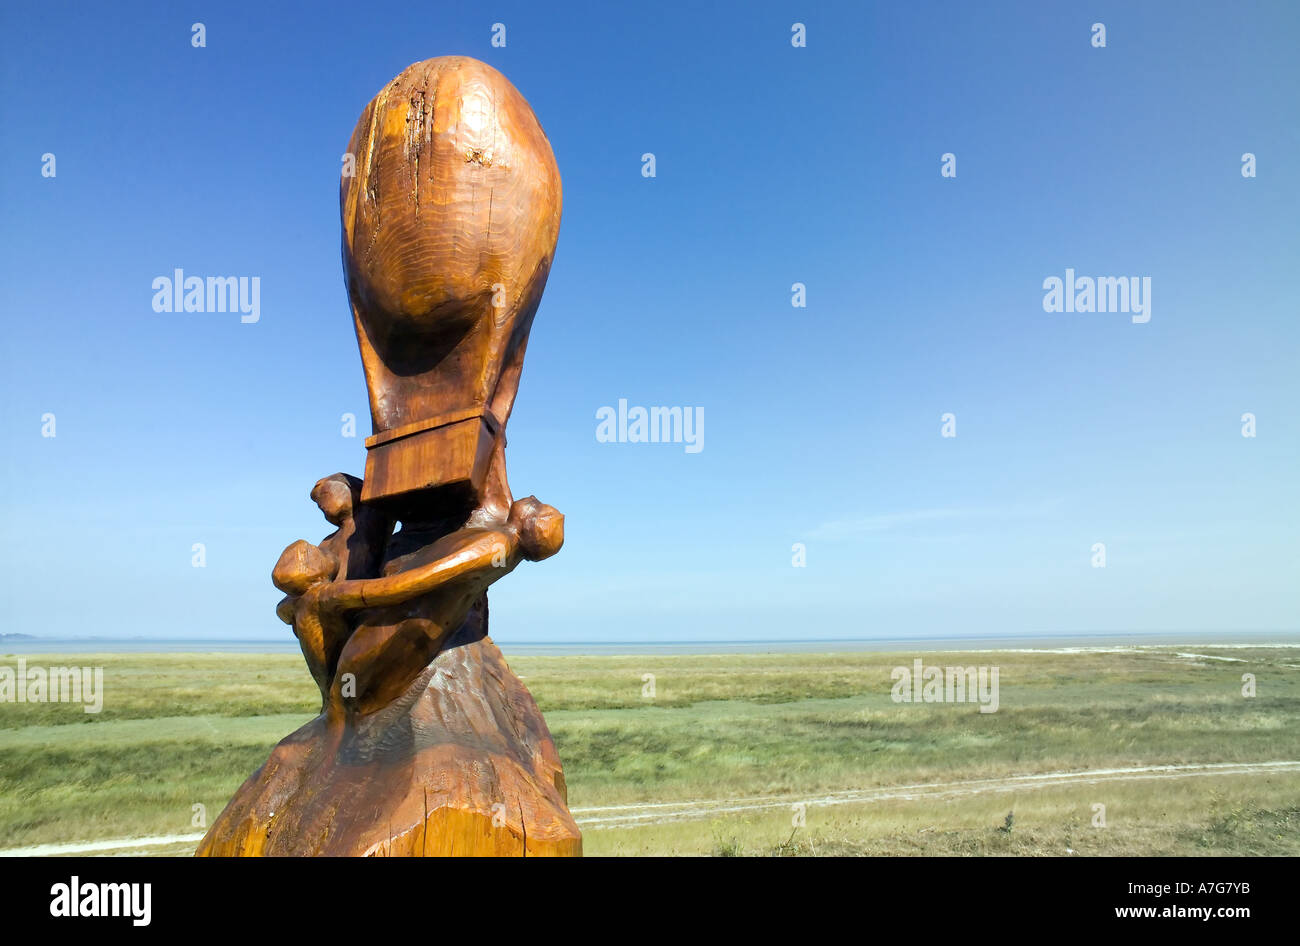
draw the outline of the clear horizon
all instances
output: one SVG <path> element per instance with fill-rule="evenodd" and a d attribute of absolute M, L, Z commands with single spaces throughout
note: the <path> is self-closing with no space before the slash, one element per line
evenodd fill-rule
<path fill-rule="evenodd" d="M 558 251 L 530 340 L 507 451 L 511 487 L 566 514 L 567 544 L 552 560 L 524 564 L 490 591 L 492 636 L 503 641 L 669 641 L 993 637 L 1167 632 L 1169 627 L 1295 627 L 1300 621 L 1300 377 L 1299 162 L 1290 115 L 1300 114 L 1300 5 L 1269 1 L 1238 8 L 1102 1 L 1074 9 L 1025 1 L 980 5 L 750 4 L 562 9 L 505 1 L 490 9 L 374 3 L 362 18 L 336 2 L 303 9 L 244 2 L 197 12 L 146 2 L 135 13 L 56 2 L 0 10 L 7 148 L 0 152 L 5 337 L 0 349 L 5 515 L 0 630 L 54 637 L 288 640 L 269 572 L 286 545 L 332 532 L 307 495 L 318 477 L 363 470 L 369 410 L 339 263 L 339 163 L 360 110 L 388 80 L 414 61 L 457 53 L 499 68 L 532 105 L 553 146 L 564 187 Z M 155 312 L 153 280 L 176 271 L 260 280 L 256 322 L 238 313 Z M 679 408 L 703 422 L 699 444 L 625 442 L 622 406 Z M 1099 300 L 1131 287 L 1120 312 L 1054 304 L 1052 279 Z M 806 23 L 807 47 L 791 46 L 792 23 Z M 191 46 L 193 21 L 206 23 L 206 47 Z M 507 46 L 492 46 L 493 22 L 506 24 Z M 1090 42 L 1096 21 L 1107 25 L 1105 49 Z"/>

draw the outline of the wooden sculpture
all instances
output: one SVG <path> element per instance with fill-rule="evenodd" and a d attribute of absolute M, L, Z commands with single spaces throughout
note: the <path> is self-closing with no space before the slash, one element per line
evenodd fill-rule
<path fill-rule="evenodd" d="M 338 473 L 316 482 L 310 496 L 337 530 L 317 545 L 299 540 L 285 549 L 271 576 L 285 595 L 276 613 L 293 628 L 322 699 L 320 715 L 276 746 L 267 762 L 244 783 L 200 844 L 199 855 L 579 855 L 582 838 L 569 812 L 562 769 L 545 722 L 532 698 L 488 636 L 487 587 L 523 562 L 548 558 L 563 544 L 563 515 L 532 497 L 514 501 L 505 473 L 505 437 L 529 334 L 555 251 L 561 212 L 561 180 L 548 142 L 528 103 L 498 71 L 471 58 L 443 57 L 412 65 L 387 85 L 363 111 L 350 142 L 356 173 L 341 180 L 344 272 L 373 415 L 364 480 Z"/>

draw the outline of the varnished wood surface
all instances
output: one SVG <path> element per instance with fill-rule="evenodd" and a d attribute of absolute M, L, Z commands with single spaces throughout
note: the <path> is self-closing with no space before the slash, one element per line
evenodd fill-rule
<path fill-rule="evenodd" d="M 412 65 L 381 90 L 363 111 L 348 147 L 356 160 L 356 175 L 343 178 L 340 193 L 345 273 L 370 396 L 374 433 L 379 434 L 453 409 L 491 410 L 500 421 L 500 437 L 511 413 L 530 328 L 548 276 L 558 237 L 562 204 L 561 182 L 551 147 L 530 106 L 508 80 L 490 65 L 465 57 L 441 57 Z M 389 451 L 374 456 L 367 468 L 368 500 L 424 490 L 431 476 L 442 482 L 471 482 L 477 497 L 484 488 L 482 475 L 472 477 L 466 468 L 475 458 L 461 454 L 429 464 L 419 451 Z"/>
<path fill-rule="evenodd" d="M 302 539 L 287 547 L 272 571 L 272 582 L 286 594 L 275 613 L 293 628 L 322 699 L 320 716 L 278 744 L 266 764 L 245 782 L 202 840 L 199 855 L 580 855 L 582 838 L 570 814 L 560 760 L 536 704 L 488 637 L 488 587 L 525 561 L 545 560 L 563 545 L 563 515 L 532 497 L 514 501 L 505 472 L 505 432 L 519 384 L 526 344 L 555 250 L 561 207 L 560 182 L 551 149 L 529 105 L 499 72 L 470 58 L 446 57 L 413 65 L 386 86 L 364 110 L 351 139 L 358 175 L 344 178 L 341 193 L 345 275 L 374 421 L 364 480 L 339 473 L 316 482 L 310 495 L 337 530 L 316 545 Z"/>
<path fill-rule="evenodd" d="M 323 715 L 279 743 L 264 766 L 246 782 L 212 826 L 197 852 L 203 856 L 580 856 L 582 837 L 567 808 L 567 789 L 549 731 L 531 696 L 510 670 L 496 646 L 471 623 L 448 645 L 390 709 L 353 728 L 334 728 Z"/>

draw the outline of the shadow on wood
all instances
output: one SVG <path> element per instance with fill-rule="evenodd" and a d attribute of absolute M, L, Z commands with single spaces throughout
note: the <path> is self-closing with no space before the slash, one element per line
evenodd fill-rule
<path fill-rule="evenodd" d="M 364 480 L 339 473 L 316 482 L 310 496 L 337 530 L 316 545 L 301 539 L 284 550 L 271 575 L 285 595 L 275 613 L 293 628 L 321 697 L 321 715 L 279 743 L 264 766 L 247 780 L 211 827 L 198 855 L 580 855 L 582 837 L 570 814 L 560 761 L 538 707 L 488 636 L 487 588 L 523 562 L 545 560 L 563 545 L 563 515 L 532 497 L 514 501 L 505 473 L 505 433 L 519 384 L 527 341 L 554 254 L 561 212 L 560 179 L 549 144 L 528 103 L 499 72 L 470 58 L 447 57 L 414 64 L 387 85 L 364 110 L 352 137 L 340 192 L 345 277 L 373 415 Z"/>

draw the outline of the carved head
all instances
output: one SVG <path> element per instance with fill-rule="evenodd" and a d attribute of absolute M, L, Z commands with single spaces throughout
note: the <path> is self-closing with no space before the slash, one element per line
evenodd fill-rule
<path fill-rule="evenodd" d="M 276 587 L 290 595 L 301 595 L 314 585 L 335 579 L 339 569 L 339 562 L 330 552 L 304 540 L 297 540 L 285 549 L 273 569 L 272 580 Z"/>
<path fill-rule="evenodd" d="M 523 557 L 531 561 L 540 561 L 557 553 L 564 543 L 564 516 L 556 508 L 540 502 L 533 495 L 514 502 L 509 513 L 508 522 L 517 532 Z"/>
<path fill-rule="evenodd" d="M 495 441 L 502 441 L 517 388 L 528 333 L 548 276 L 558 237 L 562 201 L 560 177 L 550 145 L 530 106 L 501 72 L 468 57 L 440 57 L 412 65 L 390 82 L 363 110 L 349 145 L 356 173 L 342 178 L 340 195 L 345 273 L 367 379 L 375 435 L 370 438 L 365 499 L 380 499 L 463 480 L 479 492 Z M 460 423 L 462 435 L 426 433 Z"/>
<path fill-rule="evenodd" d="M 340 527 L 345 521 L 352 518 L 359 498 L 360 481 L 353 477 L 340 473 L 317 480 L 309 496 L 321 510 L 328 522 Z"/>

